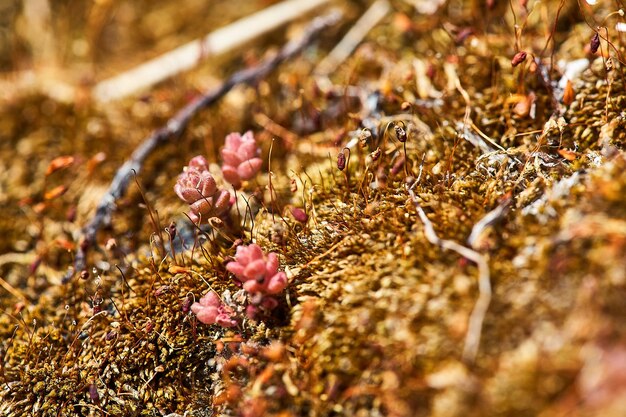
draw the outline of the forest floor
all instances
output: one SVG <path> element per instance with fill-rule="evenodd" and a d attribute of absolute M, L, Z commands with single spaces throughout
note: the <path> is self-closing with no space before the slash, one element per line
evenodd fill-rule
<path fill-rule="evenodd" d="M 92 2 L 17 0 L 0 5 L 0 370 L 0 416 L 266 416 L 625 416 L 626 412 L 626 71 L 622 2 L 418 0 L 330 1 L 232 52 L 206 60 L 155 85 L 115 100 L 99 99 L 95 92 L 100 82 L 270 5 L 273 1 L 192 0 L 185 2 L 108 0 Z M 191 157 L 204 154 L 220 187 L 227 187 L 220 173 L 220 150 L 228 133 L 252 131 L 262 149 L 262 172 L 243 185 L 228 216 L 200 229 L 192 224 L 172 187 Z M 231 328 L 201 324 L 188 306 L 211 289 L 234 305 L 241 289 L 225 268 L 239 245 L 254 243 L 275 254 L 290 281 L 276 308 Z M 300 51 L 249 84 L 237 84 L 218 101 L 194 113 L 181 133 L 159 142 L 114 200 L 113 211 L 97 225 L 92 243 L 84 235 L 115 175 L 134 150 L 193 100 L 243 68 L 253 71 L 290 41 L 305 36 L 314 16 L 326 16 L 336 6 L 342 16 L 311 37 Z M 333 50 L 352 27 L 363 31 L 345 57 Z"/>

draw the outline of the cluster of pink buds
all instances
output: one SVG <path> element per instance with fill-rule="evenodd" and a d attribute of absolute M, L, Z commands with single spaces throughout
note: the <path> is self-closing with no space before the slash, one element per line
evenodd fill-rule
<path fill-rule="evenodd" d="M 191 309 L 199 321 L 205 324 L 217 324 L 223 327 L 233 327 L 237 325 L 237 321 L 233 317 L 234 313 L 232 309 L 223 304 L 217 294 L 213 291 L 210 291 L 202 297 L 199 302 L 195 302 L 191 305 Z"/>
<path fill-rule="evenodd" d="M 224 148 L 221 151 L 223 162 L 222 170 L 224 179 L 234 186 L 236 189 L 240 188 L 243 180 L 249 180 L 255 176 L 259 171 L 263 161 L 259 158 L 260 150 L 251 131 L 247 131 L 243 136 L 238 133 L 232 133 L 226 136 Z"/>
<path fill-rule="evenodd" d="M 188 166 L 184 167 L 174 187 L 175 192 L 179 197 L 190 205 L 190 217 L 193 222 L 197 222 L 201 219 L 206 220 L 212 217 L 219 217 L 225 214 L 230 208 L 232 204 L 230 192 L 223 190 L 219 190 L 214 179 L 208 169 L 208 165 L 206 159 L 202 156 L 196 156 L 190 160 Z"/>
<path fill-rule="evenodd" d="M 276 307 L 279 303 L 271 295 L 279 294 L 287 287 L 287 278 L 285 273 L 277 271 L 279 264 L 277 255 L 274 253 L 270 253 L 266 256 L 258 245 L 252 244 L 248 246 L 238 246 L 234 262 L 231 262 L 226 265 L 227 270 L 234 274 L 237 279 L 242 283 L 244 290 L 250 294 L 251 305 L 249 305 L 247 310 L 248 316 L 252 317 L 256 314 L 257 306 L 270 310 Z"/>

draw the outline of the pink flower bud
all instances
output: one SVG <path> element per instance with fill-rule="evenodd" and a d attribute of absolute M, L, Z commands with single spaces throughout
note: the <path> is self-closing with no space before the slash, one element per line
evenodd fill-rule
<path fill-rule="evenodd" d="M 295 207 L 290 210 L 295 220 L 301 223 L 306 223 L 308 219 L 308 216 L 305 211 L 300 208 Z"/>
<path fill-rule="evenodd" d="M 258 245 L 252 244 L 247 246 L 238 246 L 234 261 L 227 264 L 226 269 L 233 274 L 242 284 L 244 289 L 252 296 L 259 298 L 259 302 L 267 295 L 277 294 L 283 291 L 286 287 L 288 283 L 287 277 L 284 272 L 278 272 L 279 263 L 278 256 L 274 253 L 269 253 L 266 257 Z"/>
<path fill-rule="evenodd" d="M 238 133 L 231 133 L 226 138 L 224 147 L 221 151 L 223 162 L 222 170 L 224 178 L 236 188 L 240 188 L 242 180 L 251 180 L 259 171 L 263 161 L 259 158 L 260 150 L 251 131 L 247 131 L 243 136 Z"/>
<path fill-rule="evenodd" d="M 180 175 L 174 188 L 176 193 L 181 199 L 190 204 L 199 200 L 199 199 L 211 197 L 215 194 L 217 187 L 214 179 L 208 171 L 199 171 L 193 168 L 186 167 L 185 171 Z"/>
<path fill-rule="evenodd" d="M 229 192 L 225 190 L 219 190 L 214 179 L 208 170 L 208 165 L 206 159 L 202 156 L 196 156 L 190 160 L 188 166 L 184 167 L 183 171 L 180 175 L 174 187 L 176 194 L 184 201 L 190 205 L 190 211 L 189 216 L 193 222 L 197 222 L 201 219 L 206 220 L 212 217 L 217 217 L 222 216 L 227 213 L 231 206 L 231 196 Z"/>
<path fill-rule="evenodd" d="M 218 324 L 224 327 L 233 327 L 237 325 L 236 320 L 231 316 L 235 313 L 231 309 L 223 304 L 216 293 L 211 290 L 198 301 L 192 304 L 191 309 L 199 321 L 205 324 Z"/>

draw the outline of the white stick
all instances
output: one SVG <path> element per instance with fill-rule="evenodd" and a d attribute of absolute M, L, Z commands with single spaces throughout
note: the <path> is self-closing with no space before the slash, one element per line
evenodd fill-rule
<path fill-rule="evenodd" d="M 427 239 L 431 244 L 439 246 L 445 250 L 451 250 L 477 264 L 478 270 L 478 279 L 479 295 L 470 316 L 465 341 L 463 352 L 463 359 L 470 363 L 474 362 L 479 347 L 483 322 L 491 300 L 492 292 L 490 281 L 490 272 L 487 260 L 485 256 L 471 249 L 450 240 L 442 239 L 437 236 L 432 223 L 428 218 L 417 200 L 413 190 L 409 190 L 410 197 L 424 226 L 424 233 Z"/>
<path fill-rule="evenodd" d="M 103 102 L 119 99 L 135 93 L 176 74 L 194 67 L 202 60 L 210 56 L 216 56 L 235 49 L 248 42 L 278 27 L 307 13 L 329 1 L 330 0 L 287 0 L 239 20 L 225 27 L 218 29 L 201 39 L 197 39 L 142 64 L 128 71 L 99 83 L 94 87 L 93 96 L 96 100 Z"/>
<path fill-rule="evenodd" d="M 345 61 L 354 50 L 369 32 L 386 16 L 390 9 L 390 3 L 386 0 L 377 0 L 359 19 L 342 39 L 333 49 L 323 61 L 319 63 L 315 71 L 317 75 L 325 76 L 331 74 L 341 63 Z"/>

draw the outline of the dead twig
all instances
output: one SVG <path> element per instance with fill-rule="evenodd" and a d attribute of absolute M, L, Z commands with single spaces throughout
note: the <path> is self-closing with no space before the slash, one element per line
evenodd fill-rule
<path fill-rule="evenodd" d="M 181 136 L 192 117 L 200 111 L 216 102 L 238 84 L 251 83 L 261 79 L 283 62 L 295 56 L 314 40 L 322 31 L 337 23 L 341 17 L 340 12 L 333 12 L 325 16 L 317 18 L 313 21 L 300 38 L 289 42 L 274 56 L 267 59 L 257 66 L 238 71 L 220 85 L 197 98 L 183 108 L 161 128 L 155 131 L 138 146 L 127 161 L 118 169 L 109 188 L 98 204 L 94 217 L 82 230 L 83 236 L 74 260 L 74 268 L 69 270 L 63 279 L 63 283 L 68 282 L 76 271 L 82 271 L 86 266 L 86 255 L 89 248 L 95 244 L 97 231 L 105 224 L 110 224 L 112 214 L 115 209 L 115 202 L 124 195 L 134 171 L 137 175 L 141 170 L 145 160 L 157 147 L 172 138 Z"/>
<path fill-rule="evenodd" d="M 469 237 L 468 236 L 467 242 L 472 248 L 476 248 L 479 240 L 487 228 L 499 222 L 507 213 L 511 202 L 511 198 L 507 198 L 494 209 L 489 212 L 476 223 L 473 227 Z"/>
<path fill-rule="evenodd" d="M 424 232 L 427 239 L 431 244 L 436 245 L 445 250 L 451 250 L 477 264 L 478 268 L 478 272 L 479 296 L 471 313 L 463 351 L 463 360 L 469 363 L 473 363 L 477 354 L 480 342 L 483 322 L 491 300 L 492 293 L 490 279 L 490 273 L 488 263 L 485 256 L 471 249 L 450 240 L 442 239 L 437 236 L 432 223 L 428 218 L 418 201 L 413 189 L 409 189 L 409 194 L 420 219 L 424 225 Z"/>

